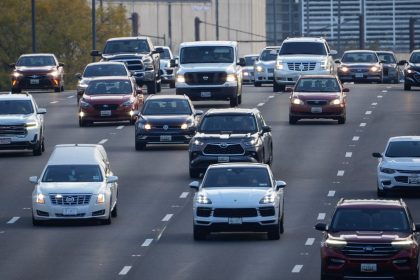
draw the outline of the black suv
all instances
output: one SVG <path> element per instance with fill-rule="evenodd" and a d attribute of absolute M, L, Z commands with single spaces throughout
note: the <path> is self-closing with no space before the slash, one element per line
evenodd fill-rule
<path fill-rule="evenodd" d="M 321 243 L 321 280 L 332 279 L 378 279 L 419 280 L 418 260 L 419 250 L 417 239 L 417 233 L 420 229 L 420 225 L 414 223 L 407 206 L 402 200 L 350 199 L 341 199 L 338 203 L 330 225 L 320 223 L 314 227 L 318 230 L 323 231 L 324 237 Z"/>
<path fill-rule="evenodd" d="M 416 50 L 412 52 L 408 61 L 404 60 L 399 61 L 398 65 L 404 65 L 404 90 L 411 90 L 412 85 L 413 86 L 420 87 L 420 50 Z"/>
<path fill-rule="evenodd" d="M 271 127 L 267 126 L 261 114 L 258 109 L 247 109 L 231 108 L 229 109 L 210 109 L 203 117 L 198 127 L 197 133 L 191 140 L 189 146 L 189 167 L 190 177 L 196 178 L 208 168 L 209 164 L 231 162 L 257 162 L 271 164 L 273 159 L 273 148 L 271 131 Z"/>

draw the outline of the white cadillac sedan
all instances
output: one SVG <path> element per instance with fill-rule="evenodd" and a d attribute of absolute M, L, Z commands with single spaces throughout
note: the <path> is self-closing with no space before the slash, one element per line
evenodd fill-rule
<path fill-rule="evenodd" d="M 195 181 L 190 184 L 190 187 L 199 190 L 195 193 L 193 208 L 193 222 L 194 240 L 200 240 L 205 239 L 207 235 L 212 232 L 241 232 L 245 231 L 256 232 L 266 232 L 268 239 L 277 240 L 280 238 L 280 234 L 284 231 L 283 223 L 284 219 L 284 200 L 283 189 L 286 185 L 286 182 L 274 180 L 269 166 L 265 164 L 255 163 L 226 163 L 211 165 L 207 170 L 201 183 Z"/>
<path fill-rule="evenodd" d="M 379 162 L 377 168 L 377 193 L 379 197 L 385 196 L 389 191 L 405 189 L 406 190 L 415 190 L 420 191 L 420 136 L 399 136 L 390 138 L 383 153 L 372 153 L 373 156 L 379 159 Z"/>

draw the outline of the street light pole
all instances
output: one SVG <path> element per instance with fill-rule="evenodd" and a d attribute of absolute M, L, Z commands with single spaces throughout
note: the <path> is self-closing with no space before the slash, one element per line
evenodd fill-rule
<path fill-rule="evenodd" d="M 35 18 L 36 14 L 36 9 L 35 0 L 33 0 L 31 1 L 32 7 L 32 52 L 35 53 L 36 51 L 36 22 Z"/>
<path fill-rule="evenodd" d="M 337 28 L 337 50 L 339 55 L 341 55 L 341 0 L 338 0 L 338 18 L 337 16 L 338 21 Z"/>
<path fill-rule="evenodd" d="M 96 4 L 95 0 L 92 0 L 92 50 L 96 50 Z M 95 56 L 92 56 L 92 61 L 95 62 Z"/>

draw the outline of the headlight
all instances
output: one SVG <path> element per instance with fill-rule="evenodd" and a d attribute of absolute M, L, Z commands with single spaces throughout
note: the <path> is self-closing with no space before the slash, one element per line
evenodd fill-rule
<path fill-rule="evenodd" d="M 59 72 L 56 70 L 53 71 L 48 74 L 53 77 L 58 77 L 59 76 Z"/>
<path fill-rule="evenodd" d="M 138 127 L 141 129 L 150 130 L 152 128 L 151 125 L 146 123 L 147 124 L 141 123 L 139 123 Z"/>
<path fill-rule="evenodd" d="M 261 66 L 257 66 L 256 69 L 257 72 L 263 72 L 264 70 L 265 69 Z"/>
<path fill-rule="evenodd" d="M 202 194 L 198 194 L 196 200 L 197 203 L 202 204 L 212 204 L 212 202 L 206 195 Z"/>
<path fill-rule="evenodd" d="M 126 107 L 131 107 L 133 105 L 134 101 L 132 100 L 128 100 L 124 102 L 120 105 Z"/>
<path fill-rule="evenodd" d="M 370 71 L 374 72 L 378 72 L 381 71 L 381 68 L 376 66 L 374 66 L 370 68 Z"/>
<path fill-rule="evenodd" d="M 327 239 L 325 242 L 326 246 L 332 248 L 342 248 L 347 245 L 347 242 L 345 240 L 331 239 Z"/>
<path fill-rule="evenodd" d="M 258 140 L 258 138 L 253 138 L 255 139 L 249 139 L 251 140 L 244 141 L 244 144 L 247 146 L 254 146 L 260 144 Z"/>
<path fill-rule="evenodd" d="M 293 98 L 292 100 L 292 104 L 297 105 L 303 105 L 304 104 L 303 101 L 298 98 Z"/>
<path fill-rule="evenodd" d="M 197 139 L 196 139 L 191 143 L 196 146 L 200 146 L 204 145 L 204 142 L 201 141 Z"/>
<path fill-rule="evenodd" d="M 45 204 L 45 197 L 42 193 L 38 193 L 36 197 L 36 203 L 41 204 Z"/>
<path fill-rule="evenodd" d="M 226 80 L 228 82 L 235 82 L 236 80 L 236 75 L 234 74 L 228 74 Z"/>
<path fill-rule="evenodd" d="M 342 67 L 338 69 L 340 70 L 340 71 L 345 73 L 348 72 L 349 72 L 349 68 L 345 66 Z"/>
<path fill-rule="evenodd" d="M 414 242 L 411 240 L 403 240 L 399 241 L 394 241 L 391 243 L 393 247 L 400 249 L 409 249 L 413 244 L 414 246 Z"/>
<path fill-rule="evenodd" d="M 340 105 L 341 104 L 341 100 L 339 99 L 335 99 L 331 101 L 330 104 L 333 105 Z"/>
<path fill-rule="evenodd" d="M 283 63 L 284 62 L 280 60 L 276 62 L 276 69 L 278 70 L 282 70 L 284 68 Z"/>
<path fill-rule="evenodd" d="M 380 170 L 382 173 L 391 174 L 395 173 L 395 170 L 394 169 L 386 168 L 381 167 Z"/>
<path fill-rule="evenodd" d="M 249 73 L 244 71 L 243 74 L 244 76 L 248 76 L 249 74 Z"/>
<path fill-rule="evenodd" d="M 275 202 L 276 198 L 276 194 L 275 193 L 272 193 L 265 195 L 260 201 L 259 203 L 262 204 L 270 204 Z"/>
<path fill-rule="evenodd" d="M 176 79 L 178 83 L 185 83 L 185 79 L 184 75 L 177 75 Z"/>
<path fill-rule="evenodd" d="M 101 204 L 105 203 L 105 194 L 101 193 L 99 195 L 98 193 L 97 200 L 97 204 Z"/>
<path fill-rule="evenodd" d="M 25 127 L 30 128 L 37 128 L 38 127 L 38 123 L 36 122 L 28 122 L 30 123 L 26 123 L 25 126 Z"/>
<path fill-rule="evenodd" d="M 325 60 L 326 61 L 321 61 L 320 64 L 320 68 L 324 70 L 327 69 L 327 61 Z"/>
<path fill-rule="evenodd" d="M 81 108 L 87 108 L 91 106 L 89 103 L 83 100 L 82 101 L 81 99 L 79 104 Z"/>
<path fill-rule="evenodd" d="M 13 72 L 12 76 L 15 78 L 21 77 L 23 75 L 21 73 L 17 72 Z"/>
<path fill-rule="evenodd" d="M 415 72 L 411 69 L 407 69 L 407 73 L 411 74 L 411 73 Z"/>
<path fill-rule="evenodd" d="M 185 130 L 186 129 L 190 126 L 186 123 L 184 123 L 181 125 L 181 129 Z"/>

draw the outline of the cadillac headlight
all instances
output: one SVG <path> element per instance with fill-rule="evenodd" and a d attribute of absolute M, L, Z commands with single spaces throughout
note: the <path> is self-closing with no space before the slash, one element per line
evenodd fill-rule
<path fill-rule="evenodd" d="M 265 69 L 261 66 L 257 66 L 256 69 L 257 72 L 263 72 L 264 70 Z"/>
<path fill-rule="evenodd" d="M 36 203 L 41 204 L 45 204 L 45 197 L 42 193 L 38 193 L 36 197 Z"/>
<path fill-rule="evenodd" d="M 280 60 L 276 62 L 276 69 L 278 70 L 282 70 L 284 68 L 283 63 L 284 62 Z"/>
<path fill-rule="evenodd" d="M 298 98 L 293 98 L 292 100 L 292 104 L 297 105 L 303 105 L 304 104 L 303 101 Z"/>
<path fill-rule="evenodd" d="M 185 79 L 184 75 L 177 75 L 176 80 L 178 83 L 185 83 Z"/>
<path fill-rule="evenodd" d="M 380 170 L 382 173 L 391 174 L 395 173 L 395 170 L 390 168 L 388 168 L 380 167 Z"/>
<path fill-rule="evenodd" d="M 276 194 L 274 193 L 270 193 L 266 195 L 260 200 L 260 202 L 258 203 L 263 204 L 270 204 L 275 202 L 276 198 Z"/>
<path fill-rule="evenodd" d="M 197 203 L 202 204 L 212 204 L 212 202 L 206 195 L 202 194 L 198 194 L 196 200 Z"/>
<path fill-rule="evenodd" d="M 320 62 L 320 67 L 321 69 L 326 70 L 327 68 L 327 61 L 325 60 Z"/>
<path fill-rule="evenodd" d="M 105 203 L 105 194 L 101 193 L 99 195 L 98 193 L 97 200 L 97 204 L 101 204 Z"/>
<path fill-rule="evenodd" d="M 237 80 L 236 75 L 237 74 L 228 74 L 226 80 L 228 82 L 235 82 Z"/>

